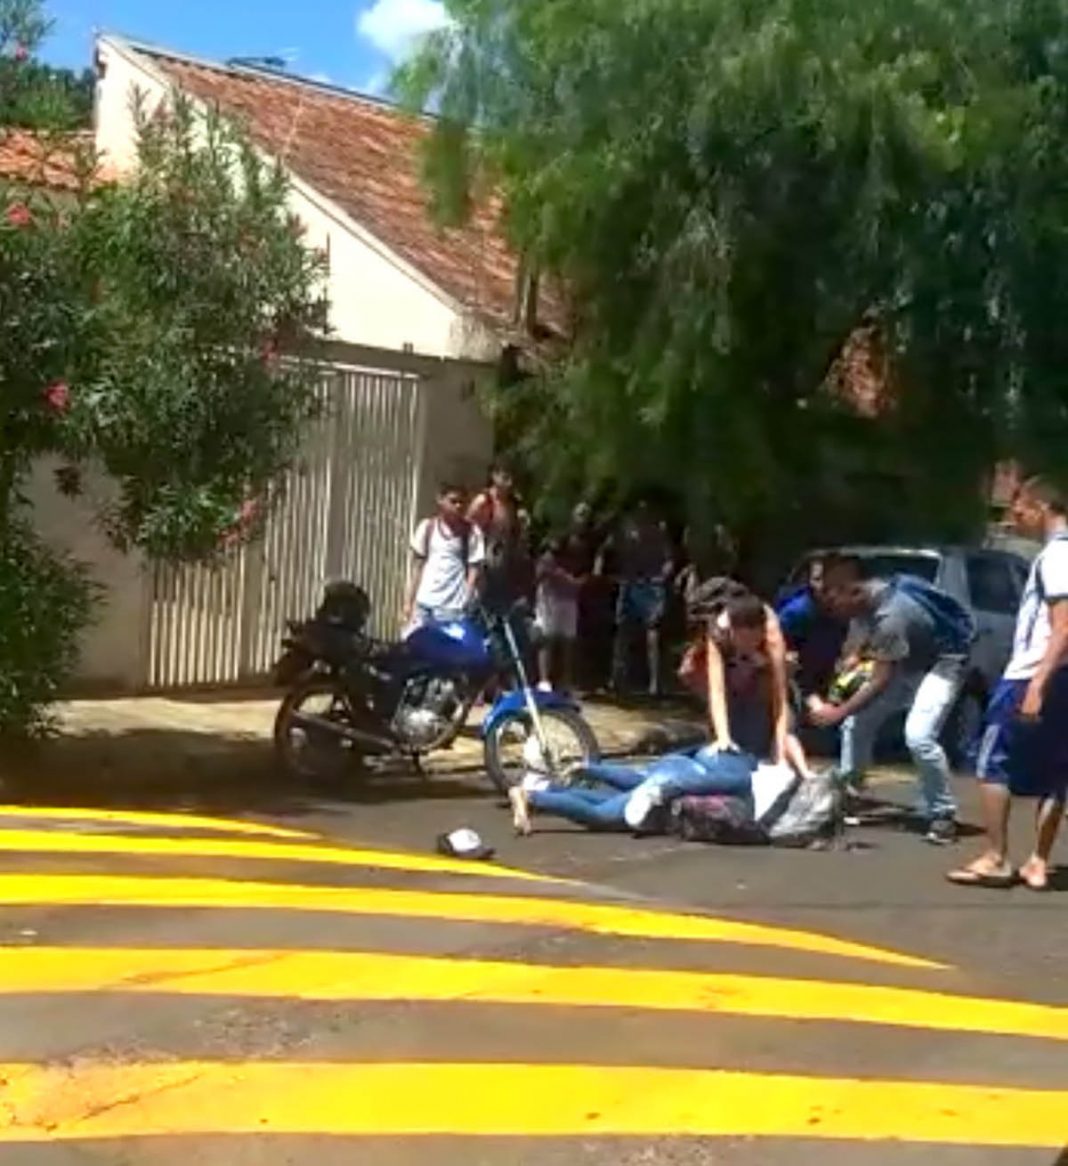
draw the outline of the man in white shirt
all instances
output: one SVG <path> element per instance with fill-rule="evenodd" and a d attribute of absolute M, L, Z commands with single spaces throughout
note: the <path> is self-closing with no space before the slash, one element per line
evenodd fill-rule
<path fill-rule="evenodd" d="M 1013 504 L 1013 521 L 1021 535 L 1045 539 L 1045 547 L 1035 560 L 1020 604 L 1012 658 L 990 702 L 976 770 L 982 785 L 982 800 L 987 849 L 974 862 L 947 875 L 958 885 L 1008 887 L 1018 879 L 1031 890 L 1048 890 L 1050 856 L 1064 811 L 1068 781 L 1068 497 L 1047 481 L 1035 477 L 1022 486 Z M 1034 852 L 1016 875 L 1009 861 L 1007 835 L 1012 793 L 1039 799 Z"/>
<path fill-rule="evenodd" d="M 419 523 L 412 537 L 410 547 L 414 560 L 404 612 L 404 623 L 435 621 L 446 622 L 461 617 L 476 594 L 486 556 L 484 536 L 478 526 L 468 521 L 464 513 L 466 499 L 463 489 L 451 483 L 445 483 L 439 489 L 435 515 Z"/>

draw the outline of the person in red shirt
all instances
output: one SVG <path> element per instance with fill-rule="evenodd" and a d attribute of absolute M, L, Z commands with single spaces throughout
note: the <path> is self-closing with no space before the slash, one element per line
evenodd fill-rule
<path fill-rule="evenodd" d="M 486 564 L 484 582 L 486 602 L 492 606 L 507 607 L 521 592 L 521 583 L 516 577 L 521 567 L 521 535 L 520 506 L 510 465 L 499 459 L 491 467 L 489 485 L 472 499 L 467 515 L 468 520 L 482 532 L 486 547 Z"/>

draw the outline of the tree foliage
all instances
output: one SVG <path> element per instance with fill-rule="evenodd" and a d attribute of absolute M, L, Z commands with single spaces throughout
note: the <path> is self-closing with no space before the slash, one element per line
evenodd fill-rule
<path fill-rule="evenodd" d="M 79 72 L 50 66 L 32 58 L 31 52 L 48 34 L 51 24 L 42 11 L 38 0 L 7 0 L 0 8 L 0 126 L 52 131 L 86 128 L 91 124 L 95 75 L 90 68 Z"/>
<path fill-rule="evenodd" d="M 498 401 L 544 481 L 665 484 L 682 491 L 698 524 L 722 517 L 763 532 L 806 525 L 822 538 L 834 519 L 925 535 L 964 527 L 975 517 L 979 480 L 1000 453 L 1022 451 L 1033 461 L 1056 459 L 1068 433 L 1064 318 L 1068 298 L 1068 7 L 1056 0 L 683 0 L 448 0 L 452 25 L 430 39 L 397 81 L 410 101 L 441 113 L 427 165 L 443 214 L 463 207 L 473 184 L 500 187 L 512 241 L 531 264 L 562 281 L 574 304 L 578 327 L 566 360 Z M 893 405 L 878 420 L 863 420 L 822 388 L 841 348 L 861 322 L 874 326 L 893 373 Z M 892 507 L 878 517 L 870 488 L 861 511 L 851 516 L 841 474 L 849 465 L 898 484 Z"/>
<path fill-rule="evenodd" d="M 287 209 L 288 185 L 281 167 L 264 162 L 239 130 L 193 108 L 176 94 L 159 109 L 140 113 L 138 167 L 120 181 L 109 181 L 89 153 L 74 162 L 77 189 L 57 191 L 35 182 L 0 184 L 0 531 L 7 571 L 0 588 L 16 598 L 0 610 L 0 675 L 23 675 L 14 656 L 18 644 L 39 644 L 49 681 L 22 686 L 18 699 L 0 700 L 0 729 L 27 724 L 27 711 L 52 692 L 73 658 L 73 632 L 89 607 L 84 574 L 36 542 L 22 484 L 33 465 L 46 455 L 60 460 L 57 482 L 66 494 L 83 495 L 86 474 L 102 475 L 111 486 L 95 504 L 97 521 L 117 546 L 164 559 L 208 558 L 254 533 L 272 503 L 274 483 L 298 453 L 306 423 L 317 411 L 319 377 L 313 361 L 315 340 L 325 331 L 324 257 L 303 245 L 300 228 Z M 16 16 L 18 44 L 31 48 L 42 27 L 29 0 L 0 0 L 0 41 Z M 68 617 L 47 619 L 41 606 L 17 606 L 34 593 L 36 579 L 49 584 L 36 590 L 62 601 Z M 70 157 L 71 140 L 46 134 L 42 139 L 42 164 L 59 148 Z M 7 629 L 14 610 L 24 611 L 18 638 Z M 32 104 L 33 72 L 21 81 L 24 100 Z M 32 70 L 33 60 L 20 52 L 10 65 Z"/>

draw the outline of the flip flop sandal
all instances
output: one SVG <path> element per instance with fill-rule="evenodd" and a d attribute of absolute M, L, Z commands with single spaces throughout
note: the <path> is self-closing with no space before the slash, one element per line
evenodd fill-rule
<path fill-rule="evenodd" d="M 1017 876 L 1021 884 L 1030 891 L 1037 893 L 1044 893 L 1050 891 L 1050 885 L 1048 876 L 1040 882 L 1034 881 L 1026 876 L 1020 871 Z"/>
<path fill-rule="evenodd" d="M 953 885 L 994 889 L 1009 889 L 1013 887 L 1017 879 L 1014 871 L 1001 872 L 980 870 L 973 867 L 965 867 L 948 873 L 946 877 Z"/>

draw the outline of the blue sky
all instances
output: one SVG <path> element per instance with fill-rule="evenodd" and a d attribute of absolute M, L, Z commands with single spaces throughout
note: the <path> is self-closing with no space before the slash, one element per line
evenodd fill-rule
<path fill-rule="evenodd" d="M 444 21 L 442 0 L 268 0 L 174 0 L 152 3 L 147 0 L 46 0 L 46 7 L 56 25 L 41 53 L 49 62 L 79 68 L 90 65 L 94 30 L 113 32 L 215 60 L 239 56 L 285 56 L 293 72 L 365 91 L 380 91 L 393 63 L 409 52 L 415 39 Z"/>

